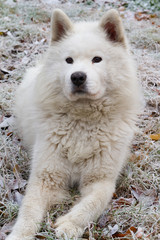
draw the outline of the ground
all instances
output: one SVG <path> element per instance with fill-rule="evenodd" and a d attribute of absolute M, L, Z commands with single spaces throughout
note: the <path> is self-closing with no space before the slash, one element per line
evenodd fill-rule
<path fill-rule="evenodd" d="M 132 143 L 130 156 L 126 165 L 117 183 L 116 191 L 109 207 L 98 220 L 90 225 L 83 236 L 83 239 L 98 239 L 102 240 L 121 239 L 133 239 L 156 240 L 160 239 L 160 220 L 159 197 L 160 175 L 160 66 L 160 36 L 159 1 L 154 0 L 137 1 L 121 1 L 81 0 L 77 1 L 55 0 L 0 0 L 0 109 L 0 239 L 3 240 L 10 231 L 14 223 L 26 186 L 29 173 L 30 161 L 24 148 L 21 141 L 12 126 L 13 122 L 12 111 L 14 103 L 14 94 L 18 84 L 21 82 L 25 69 L 29 66 L 34 65 L 37 55 L 44 52 L 50 40 L 50 21 L 51 9 L 58 7 L 65 11 L 73 20 L 98 19 L 108 9 L 114 7 L 118 9 L 122 17 L 131 46 L 132 53 L 137 63 L 139 81 L 141 82 L 144 94 L 145 106 L 144 110 L 139 117 L 139 122 L 137 123 L 139 130 Z M 72 196 L 69 202 L 55 206 L 46 216 L 40 231 L 36 236 L 37 239 L 56 239 L 54 232 L 54 224 L 56 217 L 65 213 L 73 204 L 74 200 L 79 197 L 78 193 L 71 192 Z"/>

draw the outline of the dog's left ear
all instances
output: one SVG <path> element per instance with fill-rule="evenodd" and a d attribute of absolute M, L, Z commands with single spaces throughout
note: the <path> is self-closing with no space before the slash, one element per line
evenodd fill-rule
<path fill-rule="evenodd" d="M 52 31 L 51 39 L 51 43 L 55 41 L 59 41 L 60 40 L 67 35 L 68 32 L 72 30 L 72 27 L 73 25 L 69 18 L 63 11 L 59 9 L 55 9 L 53 12 L 51 20 L 51 33 Z"/>
<path fill-rule="evenodd" d="M 113 9 L 111 9 L 104 15 L 100 21 L 100 26 L 105 32 L 107 39 L 115 43 L 119 43 L 125 47 L 126 47 L 126 41 L 124 31 L 123 25 L 120 17 L 117 11 Z"/>

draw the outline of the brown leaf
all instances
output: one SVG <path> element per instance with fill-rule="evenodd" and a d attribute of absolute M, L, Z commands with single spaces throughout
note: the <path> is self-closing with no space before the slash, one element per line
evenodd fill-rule
<path fill-rule="evenodd" d="M 137 12 L 136 14 L 135 12 L 135 17 L 137 21 L 146 20 L 153 19 L 151 18 L 155 18 L 158 16 L 155 14 L 149 14 L 145 12 Z"/>
<path fill-rule="evenodd" d="M 8 134 L 6 135 L 11 137 L 13 134 L 13 132 L 9 132 L 10 133 L 6 133 Z"/>
<path fill-rule="evenodd" d="M 145 13 L 141 12 L 137 12 L 136 14 L 135 12 L 135 17 L 137 21 L 146 20 L 150 19 L 149 18 L 149 15 Z"/>
<path fill-rule="evenodd" d="M 157 14 L 150 14 L 150 18 L 157 18 Z"/>
<path fill-rule="evenodd" d="M 137 232 L 137 228 L 136 228 L 133 226 L 131 226 L 126 232 L 126 234 L 130 234 L 131 232 L 136 233 Z"/>
<path fill-rule="evenodd" d="M 20 169 L 18 165 L 19 164 L 15 164 L 13 170 L 14 174 L 20 173 Z"/>
<path fill-rule="evenodd" d="M 134 201 L 134 199 L 132 198 L 125 198 L 121 197 L 115 200 L 113 200 L 113 209 L 117 209 L 122 208 L 122 207 L 127 205 L 128 206 L 132 205 Z"/>
<path fill-rule="evenodd" d="M 132 226 L 128 229 L 127 230 L 125 233 L 118 232 L 112 235 L 113 239 L 114 238 L 122 237 L 121 238 L 123 237 L 123 240 L 127 240 L 132 239 L 129 237 L 133 236 L 131 234 L 131 232 L 136 233 L 137 232 L 137 228 L 136 228 L 133 226 Z"/>
<path fill-rule="evenodd" d="M 36 234 L 36 239 L 46 239 L 46 237 L 40 234 Z"/>
<path fill-rule="evenodd" d="M 151 134 L 150 137 L 152 140 L 156 140 L 156 141 L 160 139 L 160 133 L 158 134 Z"/>
<path fill-rule="evenodd" d="M 83 238 L 87 238 L 88 240 L 89 236 L 89 232 L 90 231 L 86 230 L 83 235 Z"/>
<path fill-rule="evenodd" d="M 7 36 L 7 31 L 0 31 L 0 36 Z"/>
<path fill-rule="evenodd" d="M 137 200 L 139 201 L 140 197 L 143 193 L 143 192 L 140 188 L 133 186 L 131 186 L 132 190 L 131 191 L 132 194 L 136 199 Z"/>

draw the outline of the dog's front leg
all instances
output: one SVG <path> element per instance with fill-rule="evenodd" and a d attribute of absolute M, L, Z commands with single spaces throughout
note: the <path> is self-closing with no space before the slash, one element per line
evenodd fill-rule
<path fill-rule="evenodd" d="M 27 190 L 20 209 L 18 218 L 16 223 L 11 234 L 5 239 L 8 240 L 29 240 L 34 239 L 34 235 L 39 228 L 42 220 L 47 210 L 52 204 L 62 201 L 65 197 L 65 193 L 66 192 L 61 189 L 57 189 L 52 191 L 52 193 L 48 188 L 47 190 L 39 178 L 34 181 L 30 179 Z"/>
<path fill-rule="evenodd" d="M 18 218 L 16 223 L 11 234 L 8 236 L 6 240 L 18 240 L 33 239 L 33 237 L 39 226 L 40 222 L 41 222 L 47 207 L 48 201 L 48 195 L 47 191 L 43 188 L 42 184 L 38 179 L 32 180 L 34 179 L 30 179 L 27 189 L 26 194 L 22 202 L 22 205 L 20 209 Z"/>
<path fill-rule="evenodd" d="M 66 182 L 67 182 L 66 178 L 66 174 L 64 174 L 63 169 L 58 168 L 57 159 L 53 152 L 54 148 L 53 146 L 49 146 L 49 148 L 47 144 L 39 145 L 38 143 L 37 148 L 35 148 L 33 160 L 31 176 L 28 184 L 25 196 L 22 202 L 19 213 L 17 221 L 14 227 L 12 233 L 5 240 L 27 240 L 34 239 L 34 235 L 40 226 L 40 224 L 48 208 L 52 205 L 62 201 L 66 198 L 68 193 L 65 187 Z"/>
<path fill-rule="evenodd" d="M 113 194 L 115 188 L 115 184 L 114 180 L 110 181 L 106 179 L 102 181 L 90 184 L 90 185 L 83 187 L 81 191 L 82 195 L 82 199 L 81 200 L 78 204 L 74 206 L 68 214 L 63 216 L 58 219 L 56 224 L 57 228 L 56 229 L 56 233 L 58 237 L 62 236 L 66 236 L 70 238 L 73 237 L 76 239 L 82 235 L 84 231 L 84 228 L 91 222 L 96 219 L 97 219 L 107 206 Z"/>

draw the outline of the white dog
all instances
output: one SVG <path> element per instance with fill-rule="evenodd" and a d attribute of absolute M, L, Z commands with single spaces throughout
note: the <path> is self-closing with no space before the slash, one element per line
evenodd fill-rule
<path fill-rule="evenodd" d="M 56 9 L 53 13 L 52 22 L 52 31 L 51 44 L 42 62 L 28 71 L 17 92 L 15 112 L 17 119 L 17 123 L 23 136 L 24 141 L 31 154 L 32 162 L 30 178 L 17 221 L 12 232 L 6 240 L 20 240 L 33 239 L 46 212 L 51 206 L 68 198 L 69 194 L 68 189 L 77 183 L 82 197 L 79 202 L 71 209 L 69 213 L 57 219 L 56 226 L 56 234 L 58 238 L 66 235 L 69 239 L 73 237 L 76 239 L 82 235 L 86 226 L 92 221 L 97 219 L 107 206 L 115 190 L 116 180 L 128 154 L 128 149 L 135 130 L 135 124 L 139 110 L 141 94 L 136 77 L 135 68 L 130 55 L 122 23 L 117 11 L 113 10 L 108 11 L 99 22 L 82 22 L 73 24 L 69 18 L 60 10 Z"/>

